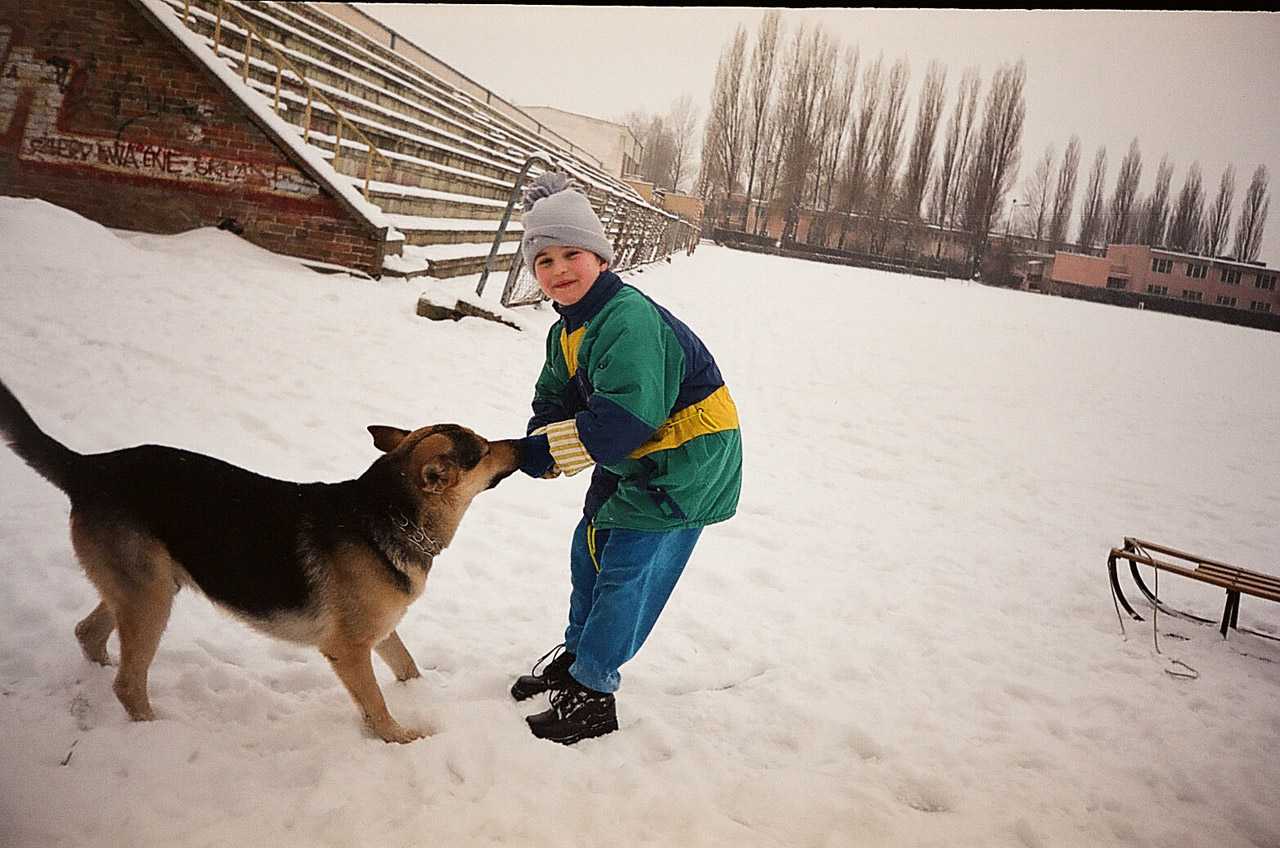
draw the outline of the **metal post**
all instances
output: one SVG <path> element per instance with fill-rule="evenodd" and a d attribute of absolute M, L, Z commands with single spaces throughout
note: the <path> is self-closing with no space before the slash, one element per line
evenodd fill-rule
<path fill-rule="evenodd" d="M 554 169 L 554 164 L 539 156 L 532 156 L 527 159 L 514 181 L 504 213 L 497 231 L 476 290 L 477 297 L 482 296 L 487 279 L 493 268 L 515 205 L 519 200 L 524 181 L 533 165 L 539 164 L 548 169 Z M 508 282 L 515 279 L 511 277 Z"/>
<path fill-rule="evenodd" d="M 1225 639 L 1228 635 L 1229 629 L 1236 628 L 1238 623 L 1238 612 L 1240 600 L 1240 592 L 1227 589 L 1226 603 L 1221 624 L 1220 632 Z"/>
<path fill-rule="evenodd" d="M 501 303 L 505 306 L 509 306 L 516 289 L 516 284 L 521 271 L 524 266 L 524 261 L 522 252 L 517 250 L 510 265 L 501 298 Z"/>
<path fill-rule="evenodd" d="M 341 153 L 341 145 L 343 126 L 343 121 L 340 115 L 335 112 L 335 131 L 334 154 L 332 162 L 332 168 L 338 172 L 339 160 Z"/>

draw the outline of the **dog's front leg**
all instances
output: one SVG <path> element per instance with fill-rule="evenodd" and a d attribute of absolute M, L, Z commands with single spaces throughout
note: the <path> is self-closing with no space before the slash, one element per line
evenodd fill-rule
<path fill-rule="evenodd" d="M 107 649 L 107 641 L 116 626 L 114 617 L 105 603 L 100 603 L 93 611 L 77 624 L 74 631 L 86 658 L 101 665 L 106 666 L 110 664 Z"/>
<path fill-rule="evenodd" d="M 355 646 L 346 643 L 339 645 L 321 646 L 321 650 L 361 711 L 365 725 L 386 742 L 406 743 L 421 738 L 423 734 L 402 727 L 390 714 L 374 674 L 370 648 Z"/>
<path fill-rule="evenodd" d="M 397 633 L 393 630 L 387 638 L 374 649 L 382 659 L 391 669 L 399 682 L 422 677 L 418 667 Z"/>

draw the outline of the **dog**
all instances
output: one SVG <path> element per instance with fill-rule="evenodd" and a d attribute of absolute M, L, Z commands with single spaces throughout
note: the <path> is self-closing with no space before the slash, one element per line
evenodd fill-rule
<path fill-rule="evenodd" d="M 488 441 L 465 427 L 447 423 L 409 431 L 379 424 L 367 428 L 381 454 L 359 478 L 337 483 L 295 483 L 268 478 L 212 457 L 171 447 L 147 445 L 88 455 L 75 452 L 41 430 L 10 390 L 0 381 L 0 436 L 29 466 L 67 495 L 71 504 L 70 533 L 76 555 L 102 602 L 74 628 L 83 652 L 89 660 L 108 666 L 107 641 L 113 630 L 119 633 L 119 664 L 112 688 L 133 721 L 154 719 L 148 693 L 148 671 L 179 589 L 192 587 L 263 634 L 319 648 L 359 708 L 365 725 L 386 742 L 407 743 L 423 735 L 400 725 L 389 713 L 370 658 L 375 651 L 401 682 L 421 675 L 395 629 L 410 604 L 421 595 L 435 556 L 448 546 L 471 500 L 520 468 L 519 440 Z"/>

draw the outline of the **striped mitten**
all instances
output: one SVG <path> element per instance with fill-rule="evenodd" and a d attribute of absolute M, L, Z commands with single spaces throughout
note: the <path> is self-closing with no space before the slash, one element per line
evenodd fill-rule
<path fill-rule="evenodd" d="M 549 448 L 557 469 L 567 476 L 572 476 L 596 463 L 589 454 L 579 438 L 575 421 L 570 419 L 547 425 L 534 431 L 534 434 L 545 433 L 548 439 Z"/>

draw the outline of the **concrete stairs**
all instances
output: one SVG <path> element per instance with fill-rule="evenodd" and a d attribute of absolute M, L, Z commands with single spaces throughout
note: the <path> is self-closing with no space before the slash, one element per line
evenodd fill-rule
<path fill-rule="evenodd" d="M 248 84 L 270 103 L 275 112 L 298 129 L 333 168 L 335 179 L 347 180 L 379 208 L 393 226 L 384 274 L 454 278 L 482 272 L 519 171 L 530 156 L 550 158 L 586 189 L 606 225 L 619 257 L 618 269 L 656 259 L 670 251 L 678 218 L 646 203 L 632 187 L 614 177 L 564 139 L 538 132 L 537 123 L 503 102 L 500 108 L 463 89 L 411 58 L 418 49 L 401 41 L 399 52 L 379 40 L 391 33 L 346 4 L 223 0 L 161 0 L 208 48 L 219 56 L 239 74 L 243 73 L 247 23 L 255 34 L 249 53 Z M 506 271 L 513 259 L 521 232 L 517 209 L 512 216 L 494 269 Z M 334 163 L 334 145 L 340 131 L 335 109 L 385 156 L 372 158 L 365 143 L 346 126 L 341 129 L 341 152 Z M 298 73 L 328 101 L 309 97 Z"/>

